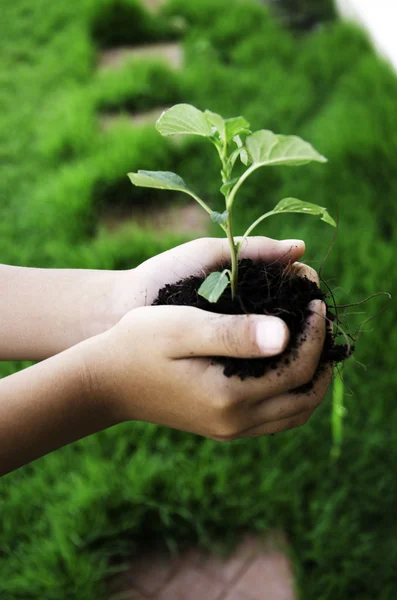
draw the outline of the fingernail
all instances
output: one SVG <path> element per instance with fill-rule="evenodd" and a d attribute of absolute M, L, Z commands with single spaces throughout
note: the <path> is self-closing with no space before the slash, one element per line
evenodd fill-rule
<path fill-rule="evenodd" d="M 289 249 L 292 248 L 296 247 L 305 246 L 305 244 L 303 240 L 295 239 L 288 239 L 284 240 L 280 240 L 279 243 L 284 246 L 288 247 Z"/>
<path fill-rule="evenodd" d="M 282 352 L 286 345 L 289 337 L 288 329 L 284 321 L 276 317 L 267 317 L 265 320 L 258 323 L 256 329 L 256 338 L 257 344 L 264 356 L 271 356 L 276 355 Z"/>

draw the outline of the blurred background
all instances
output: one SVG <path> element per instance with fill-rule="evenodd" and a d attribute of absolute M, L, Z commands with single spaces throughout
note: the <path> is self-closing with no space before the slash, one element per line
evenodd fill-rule
<path fill-rule="evenodd" d="M 125 269 L 175 245 L 198 236 L 220 234 L 185 197 L 131 187 L 125 173 L 142 168 L 176 171 L 216 209 L 221 207 L 217 167 L 211 147 L 201 140 L 176 143 L 160 137 L 153 124 L 164 108 L 182 101 L 232 117 L 242 113 L 254 127 L 305 137 L 330 160 L 327 165 L 262 170 L 249 180 L 236 207 L 236 232 L 241 234 L 251 221 L 286 195 L 323 205 L 340 218 L 337 238 L 322 273 L 340 304 L 356 302 L 379 291 L 394 292 L 397 201 L 397 79 L 391 63 L 396 59 L 385 29 L 397 19 L 393 0 L 361 3 L 373 11 L 357 17 L 357 1 L 338 2 L 345 15 L 355 15 L 370 31 L 340 18 L 332 0 L 169 0 L 71 0 L 62 3 L 49 0 L 1 0 L 0 123 L 0 262 L 37 267 Z M 284 531 L 290 541 L 298 587 L 304 600 L 395 600 L 397 591 L 397 434 L 395 309 L 392 301 L 386 311 L 362 328 L 354 357 L 344 369 L 344 436 L 339 461 L 332 461 L 331 395 L 305 427 L 270 438 L 237 441 L 225 445 L 148 424 L 126 424 L 101 433 L 52 454 L 0 480 L 0 595 L 1 599 L 92 600 L 107 598 L 103 580 L 122 558 L 138 550 L 146 539 L 174 551 L 188 541 L 210 549 L 232 545 L 242 532 Z M 307 245 L 306 262 L 318 268 L 332 243 L 333 230 L 320 221 L 295 215 L 268 221 L 257 233 L 278 238 L 303 238 Z M 387 298 L 377 298 L 343 318 L 352 329 L 385 307 Z M 27 364 L 1 363 L 0 376 L 9 375 Z M 370 26 L 383 15 L 384 30 Z"/>

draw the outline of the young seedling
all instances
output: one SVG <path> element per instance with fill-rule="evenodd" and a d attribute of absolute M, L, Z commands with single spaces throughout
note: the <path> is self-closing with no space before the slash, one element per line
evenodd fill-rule
<path fill-rule="evenodd" d="M 300 166 L 313 161 L 324 163 L 328 160 L 316 151 L 309 143 L 296 136 L 277 135 L 268 130 L 251 131 L 249 122 L 242 116 L 226 119 L 208 110 L 204 112 L 188 104 L 178 104 L 162 113 L 156 124 L 156 128 L 163 136 L 184 135 L 193 135 L 206 137 L 214 146 L 220 158 L 222 183 L 220 190 L 225 200 L 225 210 L 221 213 L 214 211 L 197 195 L 190 189 L 179 175 L 169 172 L 140 170 L 136 173 L 128 173 L 131 183 L 137 186 L 184 192 L 194 198 L 210 216 L 212 220 L 224 230 L 229 242 L 231 258 L 231 269 L 210 273 L 197 292 L 211 303 L 216 303 L 230 283 L 232 298 L 236 295 L 238 280 L 238 261 L 240 250 L 244 241 L 261 222 L 272 215 L 284 213 L 301 213 L 321 216 L 322 220 L 331 225 L 336 226 L 334 219 L 330 216 L 326 208 L 294 198 L 284 198 L 270 211 L 259 217 L 246 231 L 239 242 L 235 241 L 233 231 L 233 208 L 237 194 L 246 179 L 256 170 L 262 167 L 279 165 Z M 245 166 L 244 172 L 238 177 L 233 177 L 233 170 L 238 160 Z"/>

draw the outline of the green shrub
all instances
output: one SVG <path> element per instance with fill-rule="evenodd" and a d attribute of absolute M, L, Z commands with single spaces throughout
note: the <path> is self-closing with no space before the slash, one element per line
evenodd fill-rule
<path fill-rule="evenodd" d="M 93 98 L 96 107 L 105 111 L 128 111 L 132 112 L 143 111 L 181 101 L 181 95 L 178 74 L 159 59 L 155 61 L 151 59 L 134 59 L 118 69 L 107 69 L 99 72 L 93 80 L 89 92 Z"/>
<path fill-rule="evenodd" d="M 57 240 L 50 240 L 47 246 L 47 251 L 53 264 L 55 264 L 60 268 L 80 268 L 83 264 L 85 268 L 98 269 L 132 269 L 153 256 L 185 242 L 189 239 L 185 234 L 168 234 L 158 235 L 155 229 L 144 229 L 134 224 L 126 224 L 119 229 L 117 233 L 109 232 L 102 227 L 97 230 L 97 235 L 93 241 L 83 242 L 72 246 L 68 243 L 61 243 Z"/>
<path fill-rule="evenodd" d="M 38 146 L 44 160 L 48 161 L 49 165 L 53 167 L 72 160 L 77 156 L 82 155 L 90 151 L 94 143 L 99 137 L 98 117 L 95 111 L 95 104 L 93 95 L 88 93 L 86 88 L 81 89 L 81 85 L 74 84 L 67 89 L 58 90 L 50 95 L 41 112 L 40 127 L 38 134 Z"/>
<path fill-rule="evenodd" d="M 139 0 L 101 0 L 92 6 L 92 14 L 91 29 L 94 39 L 100 47 L 108 47 L 148 43 L 162 39 L 169 39 L 173 34 L 171 26 L 166 24 L 158 17 L 152 15 L 146 11 Z"/>

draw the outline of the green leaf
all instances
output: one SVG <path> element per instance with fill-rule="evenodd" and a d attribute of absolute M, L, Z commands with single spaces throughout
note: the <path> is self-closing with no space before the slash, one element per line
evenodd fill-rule
<path fill-rule="evenodd" d="M 246 166 L 250 165 L 250 161 L 248 153 L 245 147 L 242 147 L 240 150 L 240 158 L 242 163 Z"/>
<path fill-rule="evenodd" d="M 216 303 L 219 299 L 226 288 L 229 284 L 228 270 L 224 270 L 223 272 L 214 272 L 209 275 L 202 284 L 197 293 L 212 303 Z"/>
<path fill-rule="evenodd" d="M 221 193 L 226 197 L 229 192 L 233 187 L 235 184 L 239 179 L 240 178 L 234 178 L 230 180 L 229 180 L 223 184 L 221 188 L 220 189 Z"/>
<path fill-rule="evenodd" d="M 218 213 L 220 212 L 213 211 L 211 215 L 211 220 L 215 223 L 221 225 L 225 224 L 227 221 L 229 215 L 229 211 L 225 211 L 222 213 Z"/>
<path fill-rule="evenodd" d="M 186 104 L 178 104 L 163 112 L 156 124 L 156 128 L 163 136 L 167 136 L 179 134 L 186 135 L 197 135 L 207 137 L 212 136 L 212 128 L 204 113 L 193 106 Z"/>
<path fill-rule="evenodd" d="M 226 139 L 228 143 L 233 140 L 234 136 L 244 133 L 251 133 L 250 128 L 249 130 L 250 124 L 243 116 L 239 116 L 234 118 L 228 119 L 224 121 L 226 130 Z"/>
<path fill-rule="evenodd" d="M 280 165 L 299 166 L 314 161 L 326 163 L 327 159 L 316 151 L 311 144 L 296 136 L 291 136 L 277 135 L 268 130 L 260 130 L 248 136 L 245 141 L 246 146 L 253 163 L 259 166 L 267 166 Z"/>
<path fill-rule="evenodd" d="M 151 171 L 139 170 L 138 173 L 128 173 L 128 176 L 133 184 L 139 187 L 144 187 L 169 190 L 180 191 L 191 194 L 191 191 L 182 178 L 173 172 Z"/>
<path fill-rule="evenodd" d="M 144 187 L 184 192 L 194 198 L 202 207 L 207 213 L 212 214 L 212 209 L 198 196 L 188 187 L 182 178 L 173 172 L 151 171 L 139 170 L 138 173 L 128 173 L 128 176 L 133 184 L 139 187 Z"/>
<path fill-rule="evenodd" d="M 208 123 L 212 126 L 210 127 L 215 127 L 216 130 L 219 134 L 221 139 L 224 140 L 226 132 L 225 127 L 225 122 L 221 115 L 215 113 L 208 110 L 206 110 L 204 114 L 207 119 Z"/>
<path fill-rule="evenodd" d="M 329 215 L 328 210 L 315 204 L 304 202 L 295 198 L 288 198 L 281 200 L 271 212 L 273 214 L 290 212 L 288 213 L 300 213 L 307 214 L 315 216 L 321 216 L 321 220 L 322 220 L 331 225 L 336 227 L 336 223 L 333 218 Z"/>
<path fill-rule="evenodd" d="M 231 170 L 232 170 L 235 163 L 241 152 L 242 151 L 238 148 L 231 153 L 228 159 L 228 163 Z M 221 190 L 222 192 L 222 189 Z"/>
<path fill-rule="evenodd" d="M 238 156 L 239 155 L 242 162 L 245 166 L 249 165 L 251 161 L 246 148 L 242 139 L 240 135 L 236 135 L 233 139 L 233 141 L 237 144 L 238 148 L 239 149 L 234 152 L 238 152 Z M 234 153 L 231 155 L 234 156 Z"/>

